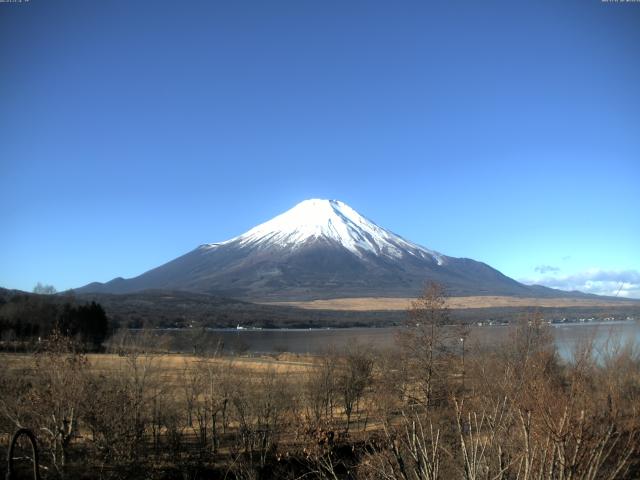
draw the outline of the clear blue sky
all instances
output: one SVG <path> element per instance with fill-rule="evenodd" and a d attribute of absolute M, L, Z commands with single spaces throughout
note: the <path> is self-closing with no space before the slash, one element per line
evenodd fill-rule
<path fill-rule="evenodd" d="M 132 277 L 205 243 L 228 239 L 310 197 L 337 198 L 402 236 L 446 254 L 479 259 L 518 279 L 609 294 L 623 282 L 623 295 L 640 297 L 640 3 L 604 3 L 598 0 L 410 2 L 366 1 L 95 1 L 33 0 L 23 3 L 0 3 L 0 286 L 30 290 L 38 280 L 65 289 L 119 276 Z"/>

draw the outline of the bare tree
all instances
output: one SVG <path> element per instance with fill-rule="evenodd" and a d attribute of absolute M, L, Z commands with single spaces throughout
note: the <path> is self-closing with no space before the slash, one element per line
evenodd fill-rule
<path fill-rule="evenodd" d="M 62 473 L 67 462 L 70 443 L 78 431 L 78 423 L 81 416 L 81 406 L 86 380 L 87 358 L 79 351 L 72 340 L 56 331 L 44 342 L 42 350 L 35 355 L 35 374 L 29 398 L 32 415 L 33 430 L 37 432 L 47 448 L 45 453 L 50 456 L 53 465 Z"/>
<path fill-rule="evenodd" d="M 303 377 L 301 386 L 303 402 L 302 403 L 302 411 L 305 423 L 310 431 L 314 431 L 332 420 L 334 407 L 336 402 L 337 387 L 336 382 L 337 378 L 336 371 L 338 367 L 338 359 L 335 351 L 329 350 L 322 355 L 317 359 L 313 369 L 309 370 Z"/>
<path fill-rule="evenodd" d="M 421 296 L 412 302 L 408 311 L 408 318 L 398 337 L 399 344 L 402 350 L 414 383 L 418 389 L 415 393 L 408 392 L 414 401 L 430 405 L 436 400 L 440 401 L 447 397 L 446 388 L 451 367 L 452 353 L 452 345 L 455 345 L 455 332 L 446 330 L 445 326 L 450 323 L 444 288 L 440 285 L 430 281 L 425 287 Z"/>
<path fill-rule="evenodd" d="M 383 422 L 381 439 L 371 441 L 372 448 L 368 449 L 361 467 L 364 478 L 386 480 L 435 480 L 442 478 L 441 465 L 443 458 L 443 449 L 441 433 L 423 413 L 418 413 L 424 408 L 410 408 L 405 411 L 393 422 Z"/>
<path fill-rule="evenodd" d="M 47 295 L 51 295 L 57 293 L 57 292 L 56 288 L 52 285 L 43 284 L 39 282 L 34 286 L 33 291 L 33 293 Z"/>
<path fill-rule="evenodd" d="M 372 380 L 373 360 L 370 352 L 357 344 L 347 350 L 337 371 L 336 385 L 342 401 L 342 405 L 346 418 L 346 427 L 345 432 L 349 431 L 352 415 L 357 408 L 358 404 L 364 393 L 366 388 L 370 385 Z"/>
<path fill-rule="evenodd" d="M 237 444 L 233 447 L 236 453 L 241 454 L 244 460 L 250 469 L 257 465 L 263 468 L 269 455 L 275 451 L 282 433 L 287 427 L 291 419 L 295 418 L 293 395 L 290 383 L 282 375 L 278 375 L 274 370 L 270 369 L 253 378 L 245 376 L 238 378 L 231 396 L 234 416 L 238 426 Z"/>

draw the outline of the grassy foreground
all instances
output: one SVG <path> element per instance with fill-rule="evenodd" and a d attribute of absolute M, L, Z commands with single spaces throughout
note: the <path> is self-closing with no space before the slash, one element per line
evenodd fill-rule
<path fill-rule="evenodd" d="M 443 328 L 447 318 L 437 298 L 428 298 L 411 311 L 411 321 L 398 336 L 395 348 L 381 352 L 357 343 L 344 350 L 313 357 L 282 354 L 276 357 L 245 357 L 163 354 L 136 335 L 109 354 L 84 354 L 71 339 L 57 334 L 43 341 L 32 354 L 0 354 L 0 453 L 5 459 L 11 435 L 19 427 L 28 428 L 37 436 L 41 478 L 92 479 L 406 479 L 594 479 L 638 478 L 640 474 L 640 355 L 634 345 L 617 345 L 594 356 L 593 345 L 586 341 L 575 350 L 573 363 L 562 362 L 555 351 L 547 323 L 534 318 L 520 322 L 502 342 L 465 348 L 466 329 Z M 17 469 L 31 470 L 31 452 L 22 440 L 14 454 Z"/>

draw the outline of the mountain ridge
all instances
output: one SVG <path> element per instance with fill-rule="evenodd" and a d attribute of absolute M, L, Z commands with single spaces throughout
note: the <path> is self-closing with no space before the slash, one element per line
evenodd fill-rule
<path fill-rule="evenodd" d="M 126 279 L 119 277 L 105 283 L 93 282 L 77 290 L 86 293 L 130 293 L 152 289 L 166 289 L 213 294 L 255 301 L 296 300 L 379 296 L 394 297 L 417 296 L 426 281 L 434 281 L 443 284 L 449 294 L 454 296 L 477 295 L 535 296 L 546 297 L 579 296 L 587 294 L 560 291 L 540 286 L 527 286 L 512 279 L 486 264 L 471 259 L 450 257 L 407 240 L 361 215 L 351 207 L 337 200 L 310 199 L 301 202 L 289 210 L 235 237 L 223 242 L 204 244 L 181 256 L 134 278 Z"/>

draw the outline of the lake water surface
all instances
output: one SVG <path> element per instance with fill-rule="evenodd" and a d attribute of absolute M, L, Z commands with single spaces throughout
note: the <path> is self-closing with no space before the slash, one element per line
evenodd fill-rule
<path fill-rule="evenodd" d="M 377 348 L 390 348 L 395 345 L 398 327 L 383 328 L 306 329 L 258 330 L 210 329 L 203 331 L 178 330 L 164 331 L 171 340 L 172 349 L 188 352 L 195 347 L 205 350 L 211 350 L 220 342 L 225 352 L 272 353 L 282 352 L 318 354 L 329 349 L 341 350 L 353 344 L 368 345 Z M 560 355 L 566 359 L 571 358 L 572 353 L 582 342 L 593 339 L 598 351 L 631 342 L 640 347 L 640 321 L 616 321 L 614 322 L 600 322 L 553 324 L 551 328 Z M 489 345 L 508 340 L 509 326 L 473 326 L 467 341 L 469 347 L 480 344 Z"/>

